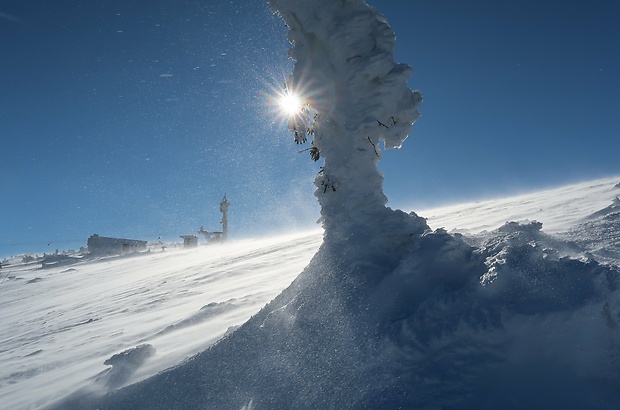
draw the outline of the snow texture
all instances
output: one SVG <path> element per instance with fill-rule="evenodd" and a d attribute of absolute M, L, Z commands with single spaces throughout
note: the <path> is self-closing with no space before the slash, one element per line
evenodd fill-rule
<path fill-rule="evenodd" d="M 222 247 L 152 253 L 132 258 L 111 258 L 44 269 L 14 261 L 3 266 L 7 279 L 0 287 L 4 299 L 0 307 L 0 402 L 4 408 L 106 409 L 297 408 L 379 408 L 514 409 L 529 408 L 616 409 L 620 398 L 618 263 L 620 226 L 604 211 L 620 192 L 617 177 L 516 197 L 489 201 L 429 211 L 429 225 L 451 227 L 448 216 L 461 213 L 460 221 L 470 232 L 450 234 L 439 228 L 415 234 L 407 245 L 398 234 L 378 248 L 376 242 L 326 245 L 313 257 L 321 241 L 321 232 L 227 244 Z M 526 215 L 535 208 L 538 221 L 554 220 L 549 233 L 536 222 L 501 223 Z M 292 284 L 259 312 L 260 307 L 280 293 L 312 258 L 312 262 Z M 495 229 L 479 230 L 480 221 L 497 221 Z"/>
<path fill-rule="evenodd" d="M 123 384 L 125 376 L 133 383 L 162 371 L 207 348 L 230 330 L 243 323 L 287 286 L 307 264 L 321 243 L 321 232 L 315 231 L 277 237 L 232 242 L 227 245 L 176 250 L 171 245 L 164 253 L 158 245 L 149 252 L 131 257 L 109 257 L 82 261 L 71 265 L 42 268 L 42 264 L 15 259 L 3 261 L 0 313 L 0 409 L 15 409 L 37 408 L 78 390 L 76 396 L 84 394 L 102 394 Z M 150 345 L 154 354 L 143 361 L 141 365 L 125 366 L 112 363 L 112 368 L 103 364 L 117 354 L 130 351 L 140 345 Z"/>
<path fill-rule="evenodd" d="M 57 409 L 196 408 L 240 409 L 311 408 L 521 409 L 526 408 L 614 409 L 620 400 L 620 330 L 620 275 L 614 264 L 601 263 L 594 254 L 570 239 L 571 232 L 545 234 L 537 221 L 508 222 L 493 230 L 467 235 L 447 233 L 444 229 L 410 231 L 407 239 L 386 220 L 379 222 L 389 228 L 380 236 L 382 243 L 378 244 L 375 237 L 354 236 L 337 244 L 325 240 L 305 270 L 283 292 L 249 320 L 208 349 L 177 366 L 148 379 L 100 397 L 82 392 L 52 406 Z M 582 231 L 582 241 L 597 233 L 586 230 L 589 222 L 605 224 L 608 213 L 585 212 L 573 228 Z M 531 197 L 538 204 L 554 200 L 553 191 Z M 506 211 L 482 207 L 489 218 L 502 218 Z M 610 192 L 617 179 L 590 184 Z M 573 186 L 573 199 L 588 189 Z M 617 241 L 608 245 L 617 253 Z M 518 208 L 520 197 L 511 202 Z M 549 216 L 562 211 L 548 210 Z"/>

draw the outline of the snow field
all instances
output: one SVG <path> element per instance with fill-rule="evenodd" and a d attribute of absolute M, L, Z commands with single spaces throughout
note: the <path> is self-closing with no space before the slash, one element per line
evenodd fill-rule
<path fill-rule="evenodd" d="M 304 233 L 294 235 L 184 250 L 145 254 L 128 258 L 106 259 L 44 270 L 31 266 L 19 266 L 1 286 L 2 302 L 0 306 L 0 360 L 3 364 L 0 374 L 0 403 L 7 408 L 15 409 L 35 407 L 72 391 L 108 368 L 103 362 L 115 354 L 143 343 L 151 344 L 157 350 L 154 357 L 136 371 L 134 380 L 150 376 L 206 348 L 225 333 L 229 327 L 241 324 L 289 284 L 303 268 L 320 243 L 320 233 Z"/>

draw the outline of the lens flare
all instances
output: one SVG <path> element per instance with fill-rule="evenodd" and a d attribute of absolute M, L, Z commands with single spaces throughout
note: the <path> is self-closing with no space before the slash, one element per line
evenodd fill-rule
<path fill-rule="evenodd" d="M 300 112 L 302 107 L 302 103 L 299 97 L 293 93 L 289 93 L 287 92 L 280 96 L 279 101 L 279 106 L 281 110 L 285 115 L 290 116 L 294 115 Z"/>

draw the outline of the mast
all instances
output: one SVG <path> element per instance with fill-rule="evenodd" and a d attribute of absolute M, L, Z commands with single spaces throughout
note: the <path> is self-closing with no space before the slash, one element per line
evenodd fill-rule
<path fill-rule="evenodd" d="M 228 210 L 230 203 L 227 199 L 225 194 L 220 205 L 220 210 L 222 213 L 222 221 L 221 219 L 222 227 L 222 241 L 226 241 L 227 240 L 228 230 Z"/>

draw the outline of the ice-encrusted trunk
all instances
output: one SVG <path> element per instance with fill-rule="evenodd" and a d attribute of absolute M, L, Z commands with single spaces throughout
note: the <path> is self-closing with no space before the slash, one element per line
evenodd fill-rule
<path fill-rule="evenodd" d="M 413 72 L 408 65 L 395 63 L 393 55 L 395 35 L 383 16 L 362 0 L 267 0 L 272 8 L 282 17 L 289 29 L 288 38 L 292 45 L 289 56 L 296 62 L 287 85 L 290 91 L 298 94 L 316 113 L 312 127 L 314 144 L 324 161 L 324 166 L 315 181 L 317 197 L 321 206 L 321 217 L 326 230 L 368 223 L 386 211 L 387 199 L 383 192 L 383 176 L 376 167 L 381 155 L 379 143 L 383 141 L 386 148 L 400 147 L 419 115 L 418 108 L 422 100 L 421 93 L 411 91 L 406 83 Z M 303 119 L 292 123 L 292 128 L 304 131 Z"/>

